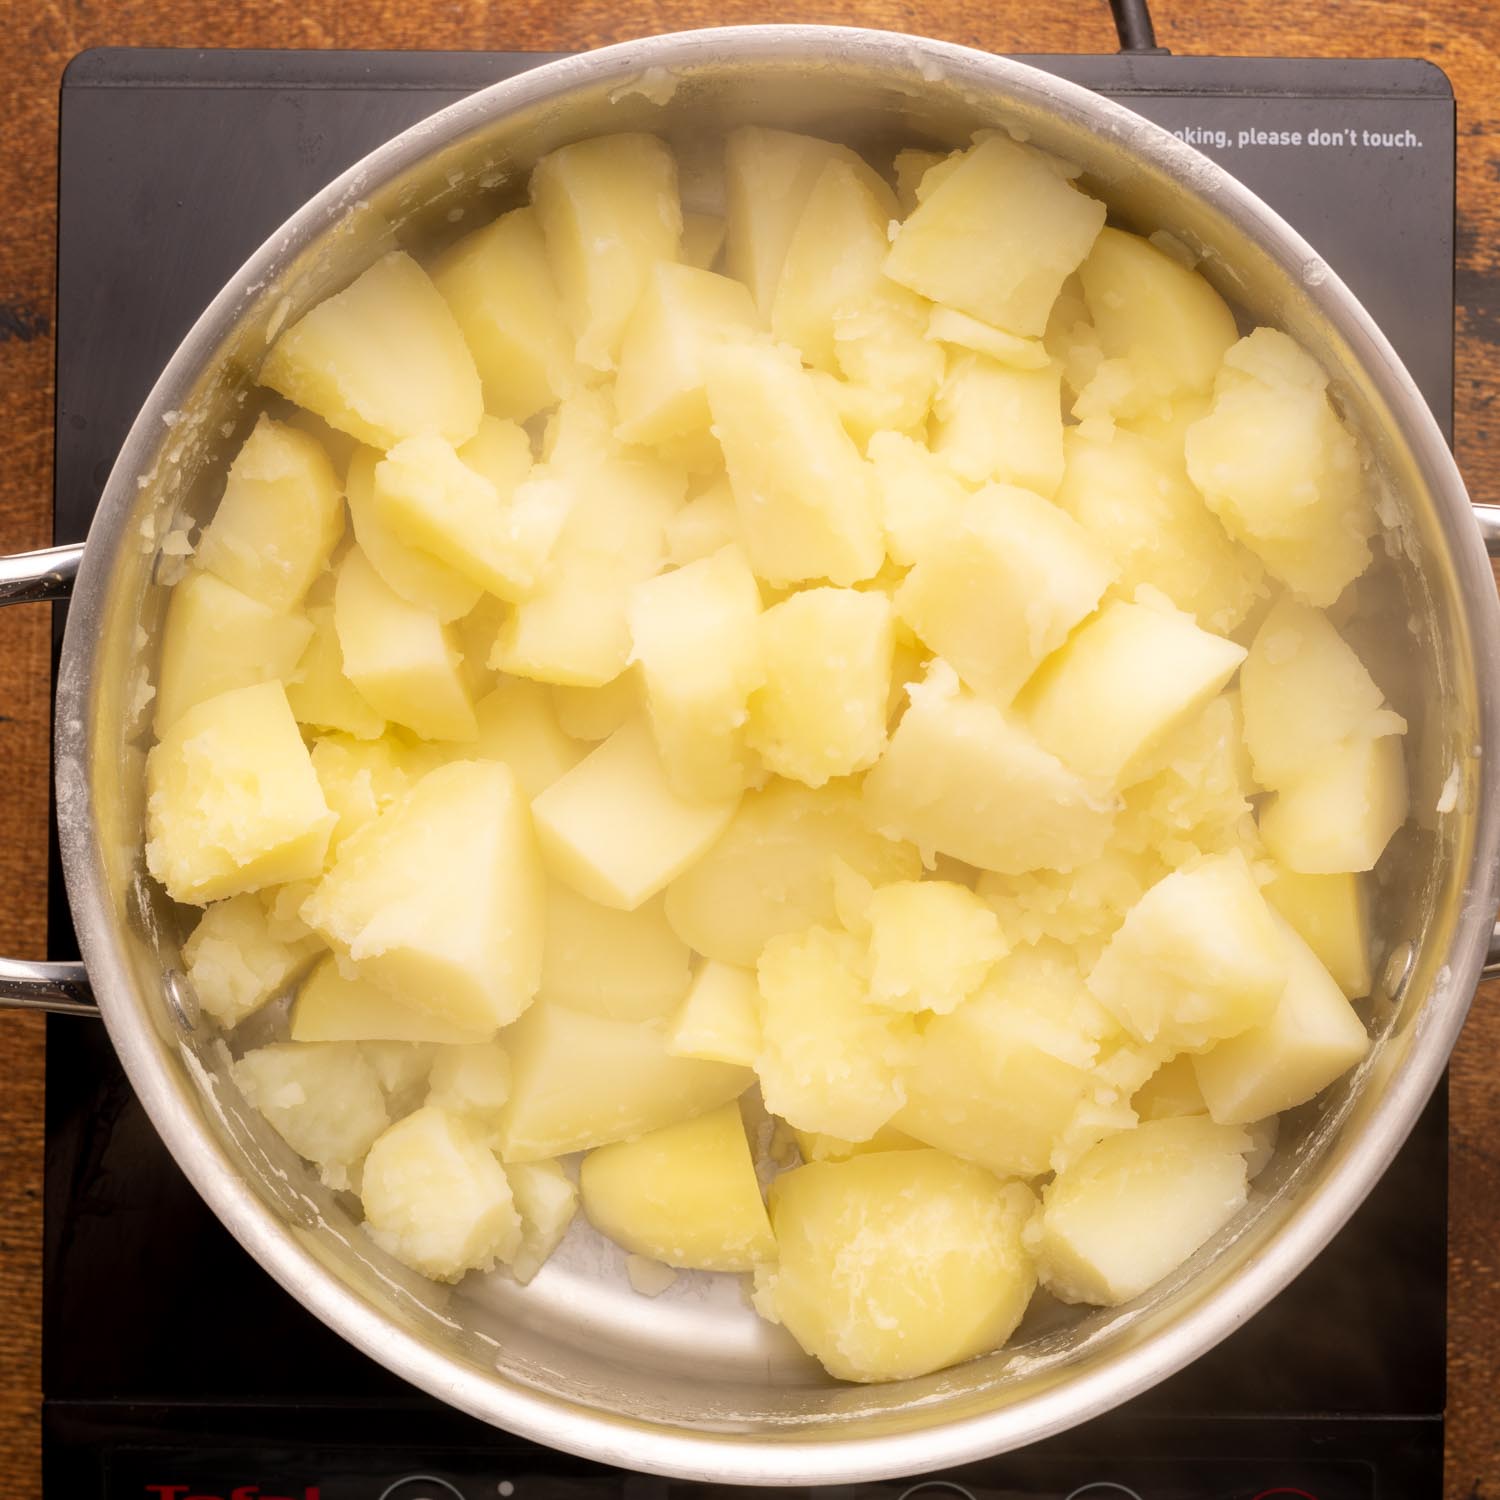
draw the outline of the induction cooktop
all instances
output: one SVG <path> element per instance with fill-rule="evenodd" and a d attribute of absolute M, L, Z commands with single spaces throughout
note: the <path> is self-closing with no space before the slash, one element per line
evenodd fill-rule
<path fill-rule="evenodd" d="M 44 1485 L 48 1500 L 608 1500 L 702 1500 L 729 1487 L 667 1481 L 583 1462 L 488 1428 L 422 1395 L 354 1352 L 273 1284 L 207 1211 L 162 1147 L 124 1078 L 101 1026 L 54 1016 L 48 1029 L 44 1324 Z M 55 540 L 82 539 L 120 443 L 153 380 L 195 317 L 250 251 L 299 203 L 385 137 L 472 90 L 548 59 L 536 54 L 217 52 L 105 50 L 81 54 L 66 71 L 61 105 Z M 1274 1303 L 1206 1357 L 1121 1410 L 1030 1449 L 938 1475 L 837 1488 L 838 1500 L 1257 1500 L 1436 1500 L 1441 1494 L 1445 1360 L 1446 1093 L 1439 1091 L 1389 1174 L 1322 1257 Z M 1382 323 L 1445 428 L 1452 422 L 1454 100 L 1444 75 L 1422 61 L 1218 59 L 1141 55 L 1025 59 L 1128 104 L 1220 161 L 1300 228 Z M 75 951 L 54 856 L 51 909 L 54 956 Z"/>

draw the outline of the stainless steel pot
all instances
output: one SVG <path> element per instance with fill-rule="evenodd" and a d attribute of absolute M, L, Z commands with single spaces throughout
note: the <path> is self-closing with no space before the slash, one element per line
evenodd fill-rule
<path fill-rule="evenodd" d="M 1443 439 L 1412 382 L 1367 314 L 1306 242 L 1214 164 L 1132 113 L 1032 68 L 937 42 L 869 31 L 774 26 L 662 36 L 551 64 L 480 93 L 412 128 L 348 171 L 276 232 L 198 321 L 163 374 L 126 440 L 85 545 L 13 559 L 0 570 L 0 600 L 58 598 L 74 585 L 56 698 L 56 804 L 68 889 L 86 967 L 4 963 L 0 991 L 20 1003 L 87 1011 L 90 988 L 133 1085 L 183 1171 L 242 1244 L 296 1298 L 375 1360 L 456 1407 L 540 1442 L 629 1468 L 737 1483 L 848 1482 L 948 1466 L 1025 1444 L 1110 1409 L 1177 1369 L 1235 1329 L 1295 1276 L 1349 1216 L 1396 1152 L 1443 1070 L 1487 954 L 1497 902 L 1500 611 L 1480 535 L 1500 536 L 1500 510 L 1474 515 Z M 963 143 L 977 126 L 1003 125 L 1084 166 L 1087 186 L 1126 224 L 1167 229 L 1204 253 L 1206 273 L 1253 319 L 1283 326 L 1322 360 L 1388 494 L 1389 548 L 1356 629 L 1413 732 L 1409 741 L 1415 816 L 1382 863 L 1378 914 L 1384 977 L 1367 1010 L 1378 1043 L 1366 1065 L 1292 1120 L 1245 1213 L 1166 1284 L 1118 1311 L 1038 1306 L 1008 1349 L 929 1378 L 870 1388 L 834 1384 L 747 1307 L 729 1278 L 699 1278 L 668 1299 L 645 1301 L 626 1288 L 611 1249 L 576 1233 L 540 1282 L 525 1291 L 497 1278 L 447 1290 L 408 1273 L 372 1248 L 337 1197 L 322 1188 L 227 1083 L 227 1047 L 199 1017 L 178 965 L 183 922 L 142 874 L 143 697 L 162 607 L 160 540 L 176 522 L 206 516 L 226 461 L 254 412 L 253 373 L 273 331 L 390 247 L 448 233 L 451 212 L 519 194 L 537 156 L 571 139 L 620 128 L 658 131 L 685 147 L 746 120 L 790 125 L 872 146 Z"/>

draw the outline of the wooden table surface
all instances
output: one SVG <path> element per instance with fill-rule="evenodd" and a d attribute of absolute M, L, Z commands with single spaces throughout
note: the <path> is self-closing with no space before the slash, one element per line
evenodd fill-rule
<path fill-rule="evenodd" d="M 8 205 L 0 246 L 0 436 L 0 553 L 44 545 L 50 541 L 56 118 L 60 73 L 75 52 L 98 45 L 568 50 L 708 24 L 789 21 L 855 24 L 916 32 L 998 52 L 1103 52 L 1116 48 L 1105 0 L 931 0 L 836 0 L 783 10 L 754 0 L 580 0 L 571 6 L 543 0 L 291 0 L 5 0 L 0 5 L 0 53 L 5 103 L 0 115 L 0 201 Z M 1500 445 L 1491 437 L 1500 379 L 1500 16 L 1485 0 L 1349 0 L 1317 7 L 1306 0 L 1155 0 L 1154 13 L 1162 44 L 1189 54 L 1420 56 L 1445 68 L 1458 94 L 1459 126 L 1457 453 L 1475 499 L 1500 502 Z M 1500 1500 L 1500 1145 L 1500 1095 L 1487 1061 L 1500 1055 L 1500 985 L 1482 990 L 1454 1060 L 1452 1082 L 1448 1455 L 1446 1495 L 1454 1500 Z M 36 1019 L 0 1015 L 0 1495 L 15 1500 L 39 1495 L 39 1444 L 43 1027 Z M 34 608 L 0 615 L 0 953 L 40 958 L 46 950 L 45 883 L 49 707 L 46 611 Z"/>

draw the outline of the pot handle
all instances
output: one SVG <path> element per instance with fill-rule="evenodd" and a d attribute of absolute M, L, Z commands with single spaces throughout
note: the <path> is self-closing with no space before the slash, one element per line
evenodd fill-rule
<path fill-rule="evenodd" d="M 16 960 L 0 957 L 0 1007 L 99 1017 L 83 963 Z M 0 605 L 61 600 L 70 596 L 83 551 L 83 544 L 72 544 L 0 558 Z"/>

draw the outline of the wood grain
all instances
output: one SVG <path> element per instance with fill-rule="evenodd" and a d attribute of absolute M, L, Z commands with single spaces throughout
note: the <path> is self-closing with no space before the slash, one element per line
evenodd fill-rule
<path fill-rule="evenodd" d="M 565 6 L 550 0 L 361 0 L 2 0 L 0 14 L 5 104 L 0 113 L 0 198 L 8 207 L 0 261 L 0 552 L 44 545 L 50 532 L 56 106 L 61 70 L 76 51 L 98 45 L 528 49 L 574 49 L 672 29 L 768 21 L 829 22 L 918 31 L 996 52 L 1111 51 L 1115 43 L 1103 0 L 931 0 L 837 0 L 780 9 L 752 0 L 581 1 Z M 1457 452 L 1475 499 L 1500 501 L 1500 452 L 1492 436 L 1500 387 L 1500 73 L 1500 14 L 1485 0 L 1349 0 L 1317 8 L 1298 0 L 1158 0 L 1153 8 L 1163 44 L 1192 54 L 1424 56 L 1446 69 L 1460 101 Z M 1454 1500 L 1500 1500 L 1500 1297 L 1496 1246 L 1500 1236 L 1500 1096 L 1490 1060 L 1500 1054 L 1500 986 L 1482 989 L 1452 1069 L 1450 1375 L 1447 1495 Z M 0 1494 L 19 1499 L 40 1494 L 38 1426 L 43 1036 L 36 1021 L 0 1015 Z M 43 954 L 49 715 L 45 610 L 0 613 L 0 953 Z"/>

